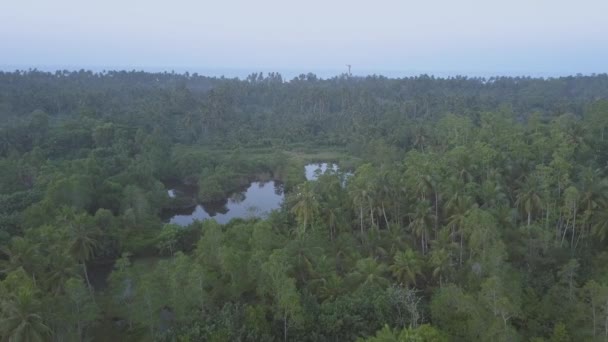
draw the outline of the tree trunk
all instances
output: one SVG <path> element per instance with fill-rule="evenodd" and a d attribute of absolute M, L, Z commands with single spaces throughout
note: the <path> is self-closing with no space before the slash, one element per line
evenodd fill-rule
<path fill-rule="evenodd" d="M 425 232 L 423 231 L 421 235 L 421 240 L 422 254 L 425 255 L 425 249 L 426 251 L 425 244 Z"/>
<path fill-rule="evenodd" d="M 372 230 L 375 226 L 373 211 L 373 207 L 370 203 L 370 215 L 372 228 Z"/>
<path fill-rule="evenodd" d="M 577 215 L 576 210 L 577 212 L 576 206 L 574 206 L 573 211 L 573 224 L 572 229 L 571 244 L 571 248 L 573 251 L 574 247 L 574 241 L 576 222 Z"/>
<path fill-rule="evenodd" d="M 385 210 L 384 204 L 382 201 L 382 210 L 386 225 L 387 229 L 391 228 L 389 226 L 389 222 L 388 222 Z"/>
<path fill-rule="evenodd" d="M 460 252 L 459 261 L 459 265 L 462 266 L 463 254 L 463 240 L 464 238 L 462 234 L 460 234 Z"/>
<path fill-rule="evenodd" d="M 566 227 L 565 225 L 564 231 L 562 235 L 561 244 L 560 242 L 560 247 L 562 246 L 565 238 L 565 236 L 569 226 L 569 218 L 566 222 Z"/>
<path fill-rule="evenodd" d="M 435 192 L 435 237 L 437 240 L 438 228 L 438 194 L 436 190 Z"/>
<path fill-rule="evenodd" d="M 94 301 L 93 290 L 88 276 L 87 267 L 86 269 L 86 264 L 83 260 L 82 265 L 83 271 L 88 288 L 91 295 Z"/>
<path fill-rule="evenodd" d="M 595 306 L 593 300 L 591 300 L 592 307 L 593 319 L 593 335 L 595 339 L 596 333 L 596 317 Z"/>
<path fill-rule="evenodd" d="M 287 340 L 287 315 L 285 311 L 284 316 L 284 342 L 288 341 Z"/>
<path fill-rule="evenodd" d="M 82 341 L 82 330 L 81 321 L 82 320 L 78 319 L 77 324 L 77 335 L 79 340 Z M 80 307 L 79 303 L 76 303 L 76 312 L 79 317 L 80 315 Z"/>
<path fill-rule="evenodd" d="M 360 209 L 360 226 L 361 234 L 363 237 L 364 232 L 363 223 L 363 208 L 361 204 Z"/>
<path fill-rule="evenodd" d="M 605 321 L 605 339 L 608 339 L 608 314 L 606 314 Z M 608 308 L 608 300 L 605 305 L 605 312 Z"/>

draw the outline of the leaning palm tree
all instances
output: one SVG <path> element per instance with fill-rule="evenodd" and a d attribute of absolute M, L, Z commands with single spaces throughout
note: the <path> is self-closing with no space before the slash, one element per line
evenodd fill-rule
<path fill-rule="evenodd" d="M 0 335 L 2 341 L 21 342 L 40 342 L 48 340 L 51 331 L 44 323 L 42 317 L 38 314 L 36 309 L 37 305 L 33 292 L 26 288 L 22 288 L 15 293 L 0 301 Z"/>

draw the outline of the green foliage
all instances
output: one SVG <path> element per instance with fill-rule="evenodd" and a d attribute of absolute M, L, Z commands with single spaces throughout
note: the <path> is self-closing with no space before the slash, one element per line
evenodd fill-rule
<path fill-rule="evenodd" d="M 501 77 L 486 79 L 457 77 L 446 79 L 423 76 L 398 79 L 340 76 L 324 80 L 310 73 L 285 82 L 279 74 L 253 74 L 245 80 L 137 72 L 0 72 L 0 339 L 12 341 L 63 340 L 262 341 L 526 341 L 603 341 L 607 330 L 608 274 L 606 248 L 608 229 L 608 148 L 607 75 L 543 79 Z M 283 185 L 286 201 L 267 218 L 237 219 L 223 226 L 210 219 L 183 227 L 166 223 L 166 210 L 191 208 L 199 202 L 224 200 L 254 180 L 271 180 Z M 303 164 L 322 161 L 338 163 L 344 172 L 327 172 L 314 181 L 305 181 Z M 192 190 L 169 199 L 166 189 L 177 182 Z M 114 262 L 114 269 L 107 279 L 97 268 Z"/>
<path fill-rule="evenodd" d="M 360 339 L 357 341 L 366 342 L 437 342 L 448 341 L 447 337 L 437 330 L 429 325 L 423 325 L 415 329 L 407 328 L 400 331 L 392 331 L 386 324 L 382 329 L 377 332 L 375 336 L 365 339 Z"/>
<path fill-rule="evenodd" d="M 41 314 L 42 310 L 42 304 L 39 297 L 40 293 L 33 282 L 23 270 L 18 270 L 8 274 L 8 276 L 0 284 L 0 326 L 0 335 L 3 340 L 12 341 L 45 341 L 50 335 L 51 331 L 44 321 Z"/>

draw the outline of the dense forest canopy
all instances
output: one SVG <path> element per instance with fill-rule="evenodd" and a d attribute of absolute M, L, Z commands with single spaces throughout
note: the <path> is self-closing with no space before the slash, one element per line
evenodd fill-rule
<path fill-rule="evenodd" d="M 9 341 L 155 340 L 173 341 L 608 341 L 608 131 L 608 74 L 554 78 L 506 77 L 483 78 L 422 76 L 393 79 L 380 76 L 354 77 L 346 74 L 323 80 L 310 73 L 286 81 L 278 73 L 255 73 L 242 80 L 173 73 L 62 71 L 51 73 L 31 71 L 0 72 L 0 338 Z M 194 203 L 167 195 L 170 181 L 197 187 L 195 203 L 222 200 L 244 184 L 261 177 L 283 183 L 286 196 L 280 208 L 267 217 L 235 219 L 222 226 L 213 220 L 197 221 L 184 227 L 165 222 L 162 212 Z M 304 178 L 304 163 L 324 161 L 338 163 L 343 171 L 329 170 L 313 181 Z M 113 269 L 110 275 L 98 271 L 105 266 Z"/>

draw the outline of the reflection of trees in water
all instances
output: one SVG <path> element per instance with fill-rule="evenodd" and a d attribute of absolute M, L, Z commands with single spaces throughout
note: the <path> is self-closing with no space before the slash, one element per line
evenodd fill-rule
<path fill-rule="evenodd" d="M 243 187 L 239 191 L 229 194 L 229 197 L 218 201 L 201 203 L 197 201 L 197 192 L 195 191 L 190 194 L 190 187 L 186 185 L 176 186 L 172 187 L 176 196 L 172 201 L 174 208 L 164 210 L 162 214 L 163 220 L 170 221 L 178 215 L 183 224 L 187 224 L 193 219 L 199 219 L 203 220 L 209 217 L 218 219 L 217 215 L 227 215 L 219 219 L 229 219 L 235 217 L 250 218 L 259 217 L 263 218 L 268 216 L 270 209 L 275 209 L 280 207 L 284 193 L 284 184 L 280 182 L 272 180 L 262 181 L 251 182 L 248 187 Z M 264 190 L 267 187 L 273 187 L 273 191 L 274 195 L 279 197 L 274 205 L 275 196 L 270 195 L 270 189 Z M 250 203 L 259 204 L 261 207 L 250 205 Z M 232 214 L 230 208 L 237 209 Z M 270 205 L 272 208 L 265 208 Z"/>
<path fill-rule="evenodd" d="M 214 202 L 205 203 L 201 204 L 203 208 L 208 214 L 210 217 L 214 217 L 218 214 L 226 214 L 229 210 L 227 207 L 227 199 L 222 200 Z"/>
<path fill-rule="evenodd" d="M 262 181 L 264 180 L 256 182 L 254 183 L 257 183 L 259 189 L 265 188 L 264 187 L 268 181 Z"/>
<path fill-rule="evenodd" d="M 238 204 L 242 203 L 246 198 L 246 193 L 244 190 L 243 192 L 239 192 L 233 193 L 230 197 L 231 202 Z"/>
<path fill-rule="evenodd" d="M 313 174 L 314 179 L 318 179 L 323 173 L 323 171 L 321 167 L 317 168 L 314 172 L 314 176 Z"/>
<path fill-rule="evenodd" d="M 247 214 L 248 217 L 251 218 L 260 216 L 261 210 L 259 207 L 252 205 L 253 206 L 249 206 L 246 208 Z"/>
<path fill-rule="evenodd" d="M 284 184 L 277 182 L 275 182 L 274 187 L 274 193 L 279 196 L 283 195 L 284 191 Z"/>

